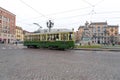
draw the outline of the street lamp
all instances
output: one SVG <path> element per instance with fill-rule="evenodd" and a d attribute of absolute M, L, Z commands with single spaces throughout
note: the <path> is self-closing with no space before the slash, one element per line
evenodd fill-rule
<path fill-rule="evenodd" d="M 48 28 L 49 28 L 49 32 L 50 32 L 52 27 L 54 26 L 54 23 L 50 20 L 46 23 Z"/>
<path fill-rule="evenodd" d="M 39 26 L 38 32 L 39 31 L 40 33 L 40 29 L 43 28 L 37 23 L 32 23 L 35 25 Z"/>

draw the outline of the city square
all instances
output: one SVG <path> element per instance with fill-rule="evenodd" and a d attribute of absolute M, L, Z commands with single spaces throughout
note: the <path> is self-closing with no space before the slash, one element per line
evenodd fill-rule
<path fill-rule="evenodd" d="M 63 51 L 57 50 L 41 49 L 37 49 L 27 48 L 21 45 L 8 45 L 0 44 L 0 80 L 120 80 L 120 67 L 119 69 L 120 63 L 119 64 L 120 58 L 120 52 L 108 51 L 94 51 L 76 50 L 67 50 Z"/>
<path fill-rule="evenodd" d="M 0 80 L 120 80 L 120 26 L 119 28 L 120 22 L 120 12 L 119 7 L 120 9 L 119 1 L 111 0 L 35 0 L 1 0 L 0 3 Z"/>

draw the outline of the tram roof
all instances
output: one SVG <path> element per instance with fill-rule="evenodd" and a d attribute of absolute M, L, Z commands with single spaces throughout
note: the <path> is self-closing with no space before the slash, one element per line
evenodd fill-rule
<path fill-rule="evenodd" d="M 29 33 L 34 35 L 37 34 L 49 34 L 60 33 L 69 32 L 73 32 L 73 30 L 67 29 L 52 29 L 49 33 L 49 30 L 45 29 L 44 30 L 40 30 L 40 32 L 34 33 Z"/>

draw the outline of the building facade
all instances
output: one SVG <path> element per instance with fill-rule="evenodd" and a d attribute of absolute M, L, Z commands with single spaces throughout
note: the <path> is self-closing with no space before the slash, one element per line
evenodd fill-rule
<path fill-rule="evenodd" d="M 108 38 L 107 31 L 108 27 L 107 22 L 94 22 L 90 23 L 90 27 L 89 25 L 90 29 L 91 32 L 89 33 L 93 36 L 91 36 L 92 38 L 92 42 L 95 43 L 99 43 L 97 44 L 103 43 L 107 43 L 108 42 Z"/>
<path fill-rule="evenodd" d="M 78 29 L 78 31 L 76 31 L 75 35 L 75 39 L 78 44 L 82 39 L 82 37 L 84 30 L 84 26 L 80 26 Z"/>
<path fill-rule="evenodd" d="M 112 43 L 117 43 L 118 39 L 119 31 L 118 32 L 119 26 L 117 25 L 108 25 L 107 22 L 92 22 L 90 23 L 88 29 L 89 27 L 90 34 L 89 32 L 92 42 L 92 43 L 103 44 L 103 43 L 107 44 L 111 43 L 114 44 Z M 81 31 L 84 32 L 84 29 L 83 31 L 84 28 L 82 28 L 86 26 L 80 26 L 78 29 L 79 34 L 80 32 L 81 34 L 80 35 L 84 34 L 82 33 L 81 32 Z M 80 36 L 79 39 L 80 42 L 82 37 L 82 36 Z"/>
<path fill-rule="evenodd" d="M 0 7 L 0 42 L 7 43 L 12 43 L 15 39 L 15 25 L 16 21 L 15 23 L 16 19 L 16 15 Z"/>
<path fill-rule="evenodd" d="M 21 27 L 17 26 L 16 27 L 16 31 L 15 35 L 16 37 L 16 41 L 23 41 L 24 39 L 23 29 Z"/>

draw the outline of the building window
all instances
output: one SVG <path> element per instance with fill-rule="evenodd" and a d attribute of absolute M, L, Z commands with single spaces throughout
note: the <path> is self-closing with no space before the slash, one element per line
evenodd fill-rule
<path fill-rule="evenodd" d="M 110 31 L 113 32 L 114 30 L 112 27 Z"/>
<path fill-rule="evenodd" d="M 101 36 L 103 36 L 103 33 L 101 33 Z"/>
<path fill-rule="evenodd" d="M 96 28 L 93 28 L 93 33 L 97 32 L 96 31 Z"/>
<path fill-rule="evenodd" d="M 115 31 L 115 35 L 119 34 L 117 33 L 119 32 Z"/>
<path fill-rule="evenodd" d="M 100 32 L 100 26 L 98 26 L 98 32 Z"/>
<path fill-rule="evenodd" d="M 103 27 L 103 32 L 106 31 L 106 26 Z"/>

